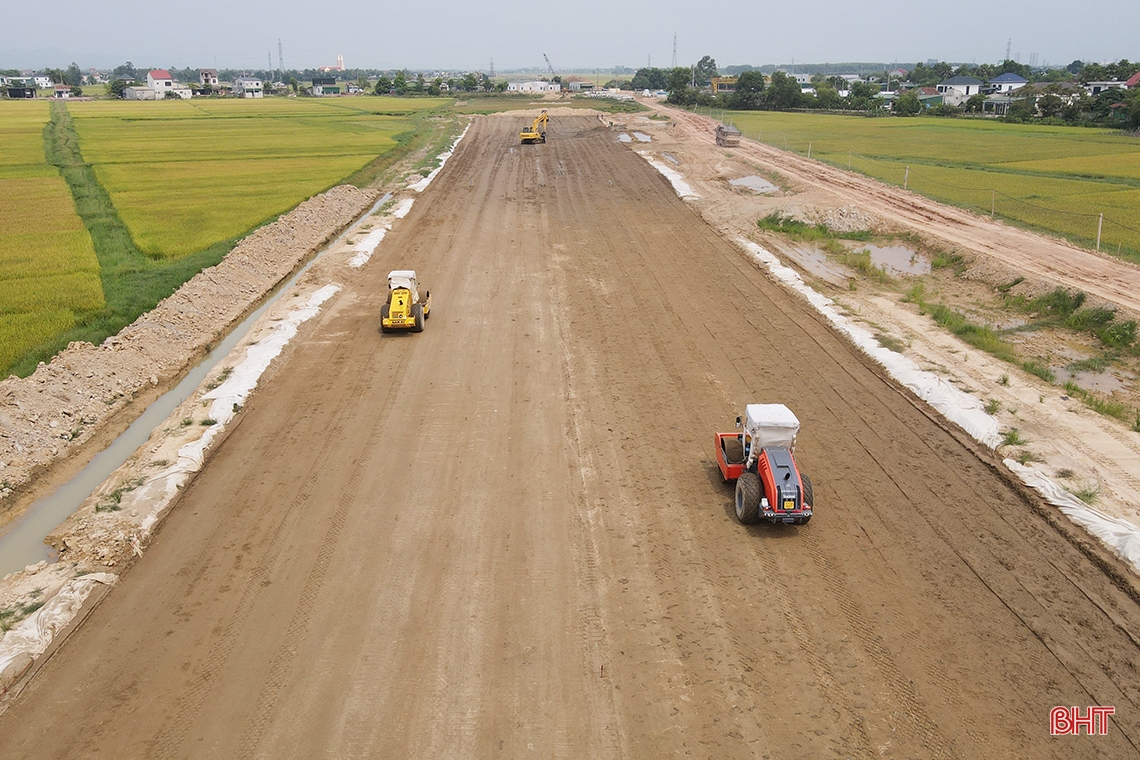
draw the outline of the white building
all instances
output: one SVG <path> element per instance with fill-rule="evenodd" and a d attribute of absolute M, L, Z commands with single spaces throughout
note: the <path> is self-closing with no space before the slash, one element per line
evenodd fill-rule
<path fill-rule="evenodd" d="M 1121 81 L 1114 80 L 1110 81 L 1091 81 L 1084 85 L 1089 94 L 1095 96 L 1105 91 L 1113 89 L 1118 89 L 1122 90 L 1126 89 L 1126 83 Z"/>
<path fill-rule="evenodd" d="M 147 75 L 147 86 L 165 98 L 165 92 L 172 89 L 174 84 L 170 73 L 166 70 L 150 70 Z"/>
<path fill-rule="evenodd" d="M 948 105 L 960 105 L 971 97 L 980 93 L 983 86 L 982 82 L 976 78 L 965 76 L 955 76 L 937 85 L 937 91 L 943 95 L 943 102 Z"/>
<path fill-rule="evenodd" d="M 527 94 L 544 93 L 557 93 L 561 91 L 561 85 L 555 82 L 533 81 L 528 82 L 512 82 L 508 83 L 507 91 Z"/>
<path fill-rule="evenodd" d="M 149 71 L 147 77 L 147 85 L 155 94 L 155 100 L 168 99 L 177 97 L 188 101 L 192 96 L 191 90 L 183 84 L 175 83 L 167 70 L 158 69 Z M 150 99 L 148 98 L 134 98 L 138 99 Z"/>
<path fill-rule="evenodd" d="M 201 69 L 199 72 L 200 85 L 215 88 L 218 86 L 218 72 L 214 69 Z"/>
<path fill-rule="evenodd" d="M 158 96 L 155 90 L 148 87 L 129 87 L 124 88 L 123 95 L 124 99 L 131 100 L 156 100 Z"/>
<path fill-rule="evenodd" d="M 47 89 L 53 87 L 53 83 L 50 77 L 46 75 L 35 75 L 33 79 L 37 88 L 42 89 Z"/>
<path fill-rule="evenodd" d="M 263 98 L 263 82 L 258 78 L 250 76 L 240 76 L 234 79 L 233 91 L 236 96 L 246 98 Z"/>
<path fill-rule="evenodd" d="M 990 80 L 988 83 L 993 94 L 1006 94 L 1023 87 L 1029 82 L 1025 78 L 1013 73 L 1005 73 Z"/>

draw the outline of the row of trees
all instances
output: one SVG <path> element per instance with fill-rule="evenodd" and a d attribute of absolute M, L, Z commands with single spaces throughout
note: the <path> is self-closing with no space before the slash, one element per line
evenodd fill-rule
<path fill-rule="evenodd" d="M 393 93 L 400 96 L 417 95 L 437 96 L 442 94 L 445 81 L 450 91 L 504 91 L 508 88 L 505 82 L 496 85 L 484 74 L 469 73 L 461 77 L 446 79 L 439 77 L 428 80 L 420 73 L 413 78 L 407 71 L 399 71 L 392 76 L 380 75 L 373 84 L 363 73 L 354 80 L 347 80 L 364 92 L 371 91 L 379 95 Z M 143 84 L 145 73 L 133 68 L 120 67 L 113 73 L 117 76 L 109 82 L 106 91 L 109 96 L 122 98 L 127 87 Z M 282 84 L 284 89 L 295 94 L 304 94 L 302 83 L 296 76 L 291 76 Z M 197 72 L 193 72 L 194 79 L 187 84 L 194 93 L 208 95 L 214 90 L 208 85 L 198 85 Z M 279 90 L 269 81 L 254 73 L 265 82 L 265 92 L 273 93 Z M 186 72 L 179 71 L 177 76 L 172 70 L 171 75 L 177 79 Z M 226 72 L 231 76 L 240 76 L 231 72 Z"/>
<path fill-rule="evenodd" d="M 961 106 L 940 105 L 926 110 L 915 87 L 931 86 L 954 76 L 972 76 L 985 82 L 1004 73 L 1014 73 L 1039 83 L 1010 105 L 1006 120 L 1140 128 L 1140 90 L 1109 90 L 1093 97 L 1075 89 L 1077 83 L 1092 81 L 1124 81 L 1140 69 L 1140 64 L 1122 60 L 1113 64 L 1085 64 L 1076 60 L 1067 68 L 1041 72 L 1009 59 L 1001 63 L 953 67 L 946 63 L 916 65 L 904 81 L 911 85 L 896 96 L 892 109 L 898 115 L 910 116 L 925 112 L 940 117 L 982 112 L 986 96 L 977 94 Z M 630 85 L 633 89 L 668 90 L 668 102 L 680 105 L 710 106 L 738 110 L 788 110 L 813 109 L 882 112 L 888 103 L 880 95 L 885 88 L 897 89 L 885 70 L 877 80 L 849 83 L 841 77 L 818 74 L 812 77 L 813 92 L 804 92 L 797 79 L 777 70 L 766 78 L 759 69 L 747 69 L 738 75 L 734 92 L 717 94 L 702 88 L 716 75 L 715 62 L 707 55 L 695 66 L 666 69 L 643 68 L 637 71 Z"/>
<path fill-rule="evenodd" d="M 881 107 L 882 101 L 876 97 L 882 89 L 877 83 L 857 82 L 849 86 L 846 81 L 838 77 L 827 78 L 817 77 L 814 94 L 804 93 L 799 82 L 793 77 L 777 70 L 768 78 L 758 69 L 746 70 L 738 76 L 734 92 L 718 94 L 703 90 L 700 78 L 694 76 L 695 67 L 680 67 L 666 70 L 640 69 L 631 82 L 633 89 L 665 89 L 668 93 L 668 102 L 679 105 L 715 106 L 739 110 L 771 110 L 816 109 L 870 111 Z M 844 97 L 839 94 L 841 88 L 848 91 Z M 704 78 L 709 79 L 706 68 Z"/>
<path fill-rule="evenodd" d="M 957 66 L 944 62 L 929 65 L 918 62 L 909 72 L 906 81 L 919 86 L 932 86 L 953 76 L 969 76 L 986 81 L 1006 73 L 1016 74 L 1033 83 L 1071 82 L 1081 84 L 1096 81 L 1125 81 L 1140 68 L 1140 64 L 1125 59 L 1109 64 L 1087 63 L 1076 59 L 1066 67 L 1054 68 L 1036 68 L 1008 59 L 998 64 L 963 64 Z"/>

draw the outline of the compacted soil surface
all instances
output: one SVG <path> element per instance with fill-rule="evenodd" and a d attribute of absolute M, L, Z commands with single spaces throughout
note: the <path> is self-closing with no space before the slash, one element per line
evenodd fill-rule
<path fill-rule="evenodd" d="M 443 172 L 360 272 L 303 331 L 286 367 L 266 382 L 140 558 L 0 717 L 0 744 L 6 757 L 610 757 L 820 758 L 1131 757 L 1140 752 L 1140 604 L 1124 567 L 1004 476 L 994 459 L 890 382 L 798 299 L 773 282 L 681 200 L 663 177 L 592 116 L 552 118 L 546 145 L 519 146 L 517 116 L 479 118 Z M 808 526 L 740 526 L 713 458 L 713 432 L 727 429 L 747 402 L 785 402 L 801 419 L 798 464 L 813 478 L 817 513 Z M 388 269 L 416 268 L 434 306 L 423 334 L 381 335 L 376 328 Z M 1049 712 L 1055 706 L 1114 705 L 1105 736 L 1050 737 Z"/>

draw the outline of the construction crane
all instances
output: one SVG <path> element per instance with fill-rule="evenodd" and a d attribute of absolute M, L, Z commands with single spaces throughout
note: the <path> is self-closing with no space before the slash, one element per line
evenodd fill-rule
<path fill-rule="evenodd" d="M 549 59 L 544 52 L 543 56 L 547 65 L 549 72 L 551 76 L 552 80 L 556 75 L 555 71 Z"/>

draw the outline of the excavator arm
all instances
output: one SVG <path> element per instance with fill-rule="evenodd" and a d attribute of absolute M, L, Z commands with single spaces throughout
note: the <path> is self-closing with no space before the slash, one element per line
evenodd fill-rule
<path fill-rule="evenodd" d="M 543 110 L 534 120 L 531 126 L 523 129 L 519 134 L 521 142 L 525 144 L 538 142 L 541 143 L 546 143 L 546 129 L 549 121 L 547 111 Z"/>

